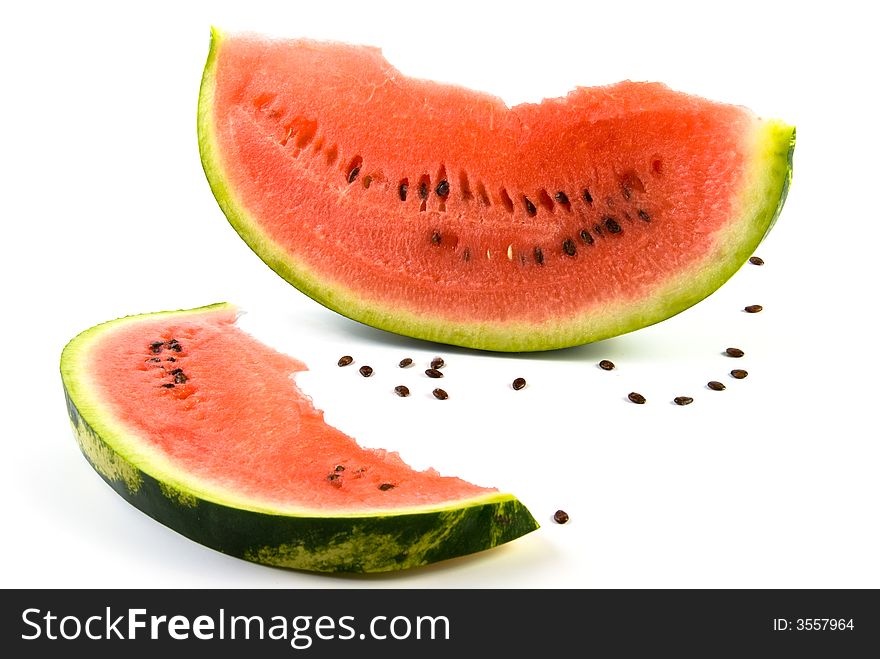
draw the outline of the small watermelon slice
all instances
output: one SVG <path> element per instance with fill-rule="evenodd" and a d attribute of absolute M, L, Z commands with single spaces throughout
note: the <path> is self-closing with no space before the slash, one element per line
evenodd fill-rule
<path fill-rule="evenodd" d="M 408 568 L 484 550 L 507 542 L 538 528 L 534 518 L 515 497 L 431 471 L 411 470 L 396 453 L 361 448 L 349 437 L 327 424 L 290 377 L 305 368 L 301 362 L 275 351 L 235 327 L 236 308 L 226 303 L 196 309 L 126 317 L 91 328 L 74 338 L 62 352 L 61 373 L 70 416 L 80 448 L 95 470 L 124 498 L 150 516 L 191 539 L 228 554 L 264 564 L 324 572 L 376 572 Z"/>
<path fill-rule="evenodd" d="M 795 129 L 777 120 L 762 120 L 746 109 L 675 92 L 660 84 L 626 82 L 606 87 L 576 89 L 566 97 L 508 107 L 496 97 L 454 86 L 408 78 L 391 66 L 375 48 L 300 40 L 274 40 L 214 32 L 201 86 L 198 123 L 201 160 L 218 203 L 240 236 L 277 273 L 322 304 L 356 320 L 397 333 L 452 344 L 501 351 L 545 350 L 596 341 L 656 323 L 688 308 L 716 290 L 744 263 L 775 222 L 789 188 Z"/>

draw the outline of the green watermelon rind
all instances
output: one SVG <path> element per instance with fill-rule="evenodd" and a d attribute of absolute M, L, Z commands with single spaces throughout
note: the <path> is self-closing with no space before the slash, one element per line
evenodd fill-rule
<path fill-rule="evenodd" d="M 737 200 L 732 200 L 731 220 L 717 233 L 713 249 L 700 261 L 681 271 L 653 289 L 649 296 L 636 301 L 620 300 L 605 309 L 600 316 L 587 313 L 569 318 L 541 323 L 507 322 L 501 324 L 464 322 L 374 303 L 347 287 L 344 282 L 329 281 L 292 255 L 272 239 L 237 196 L 225 173 L 223 158 L 215 137 L 212 117 L 214 102 L 214 79 L 218 56 L 225 37 L 220 30 L 212 28 L 210 48 L 200 87 L 198 111 L 198 139 L 203 168 L 215 198 L 231 225 L 250 248 L 276 273 L 311 298 L 342 315 L 376 328 L 411 337 L 453 345 L 500 352 L 522 352 L 550 350 L 593 342 L 627 333 L 660 322 L 685 310 L 712 294 L 736 273 L 770 231 L 782 209 L 792 179 L 792 158 L 795 145 L 795 128 L 776 120 L 754 120 L 752 138 L 746 153 L 748 163 Z"/>
<path fill-rule="evenodd" d="M 92 392 L 88 378 L 88 356 L 103 334 L 123 324 L 160 316 L 196 314 L 235 308 L 225 302 L 200 308 L 124 317 L 86 330 L 69 342 L 62 352 L 61 373 L 68 413 L 80 450 L 97 473 L 125 500 L 164 525 L 193 540 L 228 555 L 263 564 L 300 570 L 323 572 L 384 572 L 411 568 L 479 552 L 508 542 L 539 528 L 527 508 L 512 495 L 494 492 L 441 505 L 336 513 L 313 510 L 273 510 L 271 505 L 243 498 L 212 485 L 194 481 L 133 436 L 132 431 L 112 417 Z"/>

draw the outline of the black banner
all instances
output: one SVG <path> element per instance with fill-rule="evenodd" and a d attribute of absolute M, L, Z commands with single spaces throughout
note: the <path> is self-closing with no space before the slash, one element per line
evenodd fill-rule
<path fill-rule="evenodd" d="M 90 657 L 146 656 L 160 651 L 162 657 L 191 657 L 197 651 L 229 651 L 241 656 L 276 657 L 327 657 L 354 650 L 370 657 L 445 657 L 456 651 L 468 656 L 490 649 L 491 656 L 567 651 L 585 655 L 599 650 L 617 656 L 717 656 L 739 651 L 750 657 L 772 652 L 784 656 L 860 657 L 880 647 L 880 601 L 876 590 L 684 590 L 662 591 L 506 590 L 414 590 L 334 589 L 330 590 L 2 590 L 2 648 L 5 656 L 53 656 L 82 651 Z M 644 655 L 646 646 L 657 651 Z"/>

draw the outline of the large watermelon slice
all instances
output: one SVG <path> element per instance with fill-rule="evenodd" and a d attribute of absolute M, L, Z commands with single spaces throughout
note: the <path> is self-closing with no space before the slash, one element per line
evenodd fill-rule
<path fill-rule="evenodd" d="M 795 130 L 779 121 L 760 119 L 745 108 L 717 103 L 672 91 L 663 85 L 627 82 L 608 87 L 576 89 L 566 97 L 510 107 L 488 94 L 402 76 L 376 49 L 333 43 L 276 40 L 214 31 L 199 98 L 199 142 L 204 169 L 218 202 L 237 232 L 271 268 L 317 301 L 349 317 L 386 330 L 437 341 L 492 350 L 540 350 L 585 343 L 637 329 L 676 314 L 712 293 L 743 264 L 776 220 L 789 186 Z"/>
<path fill-rule="evenodd" d="M 230 304 L 220 304 L 198 309 L 128 317 L 93 327 L 73 339 L 62 352 L 61 371 L 70 416 L 79 445 L 90 463 L 120 495 L 152 517 L 192 539 L 226 553 L 260 563 L 316 571 L 373 572 L 407 568 L 483 550 L 507 542 L 538 527 L 526 508 L 514 497 L 432 471 L 414 472 L 395 453 L 360 448 L 351 438 L 327 424 L 289 376 L 305 365 L 264 345 L 235 327 L 236 311 Z"/>

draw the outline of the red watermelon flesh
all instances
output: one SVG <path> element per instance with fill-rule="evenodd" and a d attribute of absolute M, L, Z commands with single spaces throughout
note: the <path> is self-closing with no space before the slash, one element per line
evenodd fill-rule
<path fill-rule="evenodd" d="M 334 43 L 274 40 L 215 32 L 200 98 L 200 145 L 205 169 L 219 203 L 238 232 L 273 269 L 318 301 L 348 316 L 388 330 L 444 342 L 498 350 L 536 350 L 588 342 L 648 325 L 681 311 L 717 289 L 745 261 L 775 221 L 790 181 L 794 129 L 777 121 L 763 121 L 748 110 L 675 92 L 660 84 L 627 82 L 600 88 L 578 88 L 566 97 L 510 107 L 492 95 L 407 77 L 391 66 L 377 49 Z"/>

